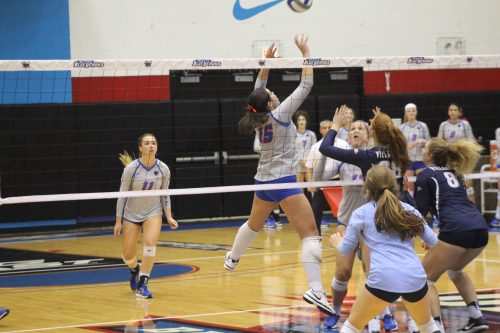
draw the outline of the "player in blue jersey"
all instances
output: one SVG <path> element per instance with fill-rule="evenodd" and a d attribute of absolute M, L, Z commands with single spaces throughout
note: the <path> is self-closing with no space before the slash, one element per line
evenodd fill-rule
<path fill-rule="evenodd" d="M 267 184 L 296 182 L 297 162 L 295 148 L 296 128 L 291 120 L 293 115 L 309 94 L 313 85 L 313 68 L 305 67 L 302 71 L 301 82 L 291 95 L 281 103 L 275 94 L 270 90 L 266 88 L 266 84 L 269 70 L 264 68 L 260 70 L 255 86 L 255 90 L 249 96 L 246 113 L 239 123 L 240 132 L 246 134 L 253 134 L 257 130 L 262 146 L 257 171 L 255 176 L 256 184 Z M 255 192 L 253 203 L 249 219 L 239 228 L 231 251 L 226 254 L 224 268 L 230 271 L 234 270 L 240 258 L 263 226 L 270 211 L 275 207 L 275 203 L 279 203 L 302 241 L 302 262 L 310 287 L 303 297 L 307 302 L 315 305 L 323 312 L 330 314 L 335 314 L 329 305 L 324 292 L 321 277 L 320 265 L 321 259 L 321 239 L 316 228 L 314 217 L 311 207 L 301 189 L 286 189 L 282 190 L 260 190 Z M 305 58 L 310 58 L 310 53 L 307 37 L 296 35 L 295 43 Z M 275 57 L 274 42 L 266 51 L 266 58 Z"/>
<path fill-rule="evenodd" d="M 365 287 L 357 296 L 349 316 L 340 331 L 342 333 L 360 333 L 367 322 L 383 309 L 401 297 L 405 306 L 409 310 L 422 333 L 440 332 L 431 316 L 431 311 L 427 293 L 428 289 L 425 272 L 413 246 L 413 237 L 420 236 L 430 247 L 436 244 L 437 238 L 416 209 L 398 199 L 399 188 L 394 173 L 388 167 L 381 165 L 375 165 L 367 173 L 362 191 L 370 201 L 354 211 L 344 236 L 340 232 L 331 236 L 332 243 L 343 255 L 348 256 L 355 252 L 362 238 L 370 251 L 369 270 Z"/>
<path fill-rule="evenodd" d="M 121 231 L 123 235 L 122 250 L 122 258 L 129 268 L 131 273 L 130 286 L 136 293 L 137 298 L 152 298 L 152 294 L 148 289 L 148 282 L 154 263 L 156 251 L 156 244 L 160 234 L 162 222 L 162 215 L 164 211 L 169 226 L 173 229 L 178 227 L 177 221 L 172 217 L 170 199 L 168 195 L 161 197 L 145 197 L 119 198 L 117 202 L 116 215 L 116 220 L 114 228 L 114 236 L 118 237 Z M 120 159 L 125 166 L 121 181 L 120 191 L 154 190 L 161 189 L 168 189 L 170 178 L 170 171 L 166 164 L 156 158 L 158 145 L 154 135 L 147 133 L 141 136 L 138 142 L 139 158 L 133 161 L 127 153 L 120 155 Z M 139 264 L 136 255 L 137 243 L 142 230 L 143 234 L 143 255 L 141 264 Z"/>
<path fill-rule="evenodd" d="M 488 243 L 488 230 L 486 222 L 475 206 L 467 197 L 462 175 L 471 171 L 479 159 L 482 146 L 470 140 L 459 140 L 449 144 L 441 138 L 433 138 L 426 145 L 423 152 L 424 160 L 429 166 L 419 173 L 415 184 L 417 207 L 423 215 L 430 211 L 438 218 L 440 231 L 438 244 L 428 251 L 423 261 L 429 282 L 433 317 L 441 325 L 439 298 L 437 291 L 433 285 L 446 270 L 450 278 L 456 286 L 467 306 L 470 316 L 469 321 L 459 332 L 478 332 L 486 330 L 488 326 L 479 308 L 478 299 L 474 286 L 469 276 L 463 269 L 482 252 Z"/>

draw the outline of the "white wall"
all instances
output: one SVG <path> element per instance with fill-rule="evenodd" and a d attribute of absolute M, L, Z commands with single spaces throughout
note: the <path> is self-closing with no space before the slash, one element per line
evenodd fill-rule
<path fill-rule="evenodd" d="M 340 56 L 433 55 L 437 54 L 436 42 L 438 37 L 465 37 L 466 54 L 500 54 L 500 0 L 422 0 L 418 1 L 396 0 L 316 0 L 309 11 L 299 14 L 290 10 L 285 1 L 245 21 L 239 21 L 232 16 L 234 0 L 70 0 L 71 58 L 78 59 L 120 58 L 224 58 L 252 57 L 252 41 L 274 39 L 283 41 L 284 57 L 298 57 L 292 38 L 295 33 L 309 34 L 312 53 L 316 56 Z M 242 7 L 250 7 L 265 3 L 271 0 L 241 0 Z"/>

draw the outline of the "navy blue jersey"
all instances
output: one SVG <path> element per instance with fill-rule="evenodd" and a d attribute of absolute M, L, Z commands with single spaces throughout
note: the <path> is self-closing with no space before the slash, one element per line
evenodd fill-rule
<path fill-rule="evenodd" d="M 439 219 L 440 232 L 456 232 L 479 229 L 486 229 L 487 225 L 483 217 L 472 202 L 468 198 L 466 192 L 465 185 L 462 180 L 457 178 L 453 169 L 432 165 L 421 171 L 417 176 L 415 187 L 415 197 L 417 204 L 417 208 L 423 216 L 429 211 Z"/>
<path fill-rule="evenodd" d="M 382 164 L 388 166 L 394 172 L 401 186 L 402 184 L 402 177 L 400 168 L 396 166 L 392 159 L 390 150 L 388 148 L 378 147 L 374 147 L 368 150 L 356 149 L 344 149 L 333 146 L 333 143 L 338 133 L 334 130 L 329 130 L 322 143 L 319 149 L 322 154 L 333 159 L 350 164 L 354 165 L 360 168 L 364 177 L 365 177 L 368 171 L 373 165 Z"/>

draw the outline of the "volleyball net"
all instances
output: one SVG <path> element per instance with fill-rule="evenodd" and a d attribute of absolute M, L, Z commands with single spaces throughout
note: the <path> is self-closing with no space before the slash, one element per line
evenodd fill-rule
<path fill-rule="evenodd" d="M 314 88 L 299 108 L 308 112 L 308 127 L 320 140 L 319 125 L 321 121 L 331 119 L 336 107 L 345 104 L 352 108 L 357 119 L 368 121 L 373 107 L 379 106 L 399 124 L 404 121 L 404 106 L 412 102 L 418 107 L 418 119 L 427 124 L 431 138 L 437 135 L 440 124 L 448 119 L 448 107 L 452 102 L 460 104 L 474 135 L 486 148 L 500 123 L 500 56 L 369 57 L 347 58 L 209 59 L 77 60 L 0 60 L 0 145 L 3 153 L 0 158 L 2 221 L 71 217 L 114 216 L 114 198 L 165 195 L 173 196 L 173 211 L 180 218 L 246 215 L 250 210 L 253 190 L 262 189 L 338 186 L 348 183 L 336 181 L 263 185 L 253 185 L 259 155 L 254 150 L 255 135 L 240 135 L 237 127 L 260 68 L 270 69 L 268 87 L 283 101 L 299 85 L 301 69 L 306 66 L 314 67 Z M 154 133 L 159 145 L 157 157 L 168 165 L 172 174 L 169 190 L 118 192 L 123 168 L 117 155 L 125 150 L 137 156 L 137 139 L 144 133 Z M 467 176 L 474 179 L 491 179 L 499 176 L 499 172 L 478 173 Z"/>

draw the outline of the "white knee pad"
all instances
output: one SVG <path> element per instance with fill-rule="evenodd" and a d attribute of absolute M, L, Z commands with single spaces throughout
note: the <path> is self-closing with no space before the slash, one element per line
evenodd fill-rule
<path fill-rule="evenodd" d="M 338 291 L 346 291 L 348 288 L 348 281 L 346 282 L 340 281 L 338 280 L 334 277 L 332 280 L 331 286 L 333 290 Z"/>
<path fill-rule="evenodd" d="M 156 246 L 144 246 L 143 249 L 143 256 L 154 257 L 156 253 Z"/>
<path fill-rule="evenodd" d="M 462 270 L 456 271 L 451 270 L 447 270 L 447 273 L 450 279 L 453 279 L 459 277 L 464 272 L 463 269 Z"/>
<path fill-rule="evenodd" d="M 321 236 L 311 236 L 309 237 L 305 237 L 302 241 L 303 248 L 302 249 L 302 263 L 321 263 L 322 258 L 321 247 Z"/>
<path fill-rule="evenodd" d="M 466 187 L 466 192 L 468 196 L 474 195 L 475 193 L 474 188 L 472 187 L 468 187 L 467 189 Z"/>

